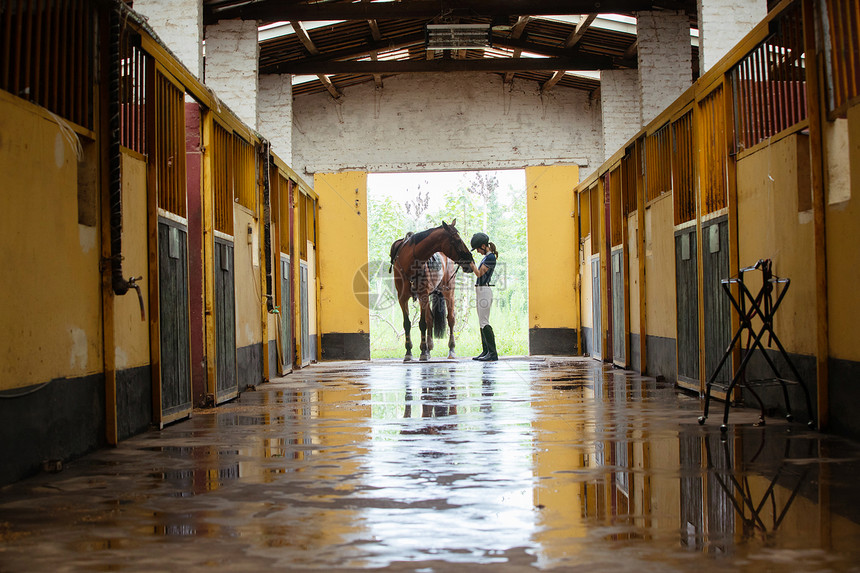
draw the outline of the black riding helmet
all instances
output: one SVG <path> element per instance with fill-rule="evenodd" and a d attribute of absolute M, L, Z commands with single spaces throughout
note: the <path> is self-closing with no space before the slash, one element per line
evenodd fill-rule
<path fill-rule="evenodd" d="M 472 251 L 476 249 L 480 246 L 489 243 L 489 236 L 482 232 L 478 232 L 473 235 L 470 242 Z"/>

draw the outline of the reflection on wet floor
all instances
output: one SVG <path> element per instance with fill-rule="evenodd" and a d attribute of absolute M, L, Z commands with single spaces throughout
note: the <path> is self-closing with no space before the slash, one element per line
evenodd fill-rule
<path fill-rule="evenodd" d="M 192 419 L 132 439 L 69 464 L 61 474 L 39 476 L 0 490 L 0 571 L 108 570 L 147 571 L 210 568 L 241 571 L 262 567 L 286 569 L 393 569 L 430 571 L 560 569 L 598 571 L 734 570 L 825 571 L 859 570 L 860 513 L 855 484 L 860 467 L 860 445 L 776 420 L 756 428 L 757 411 L 733 410 L 729 432 L 721 435 L 717 422 L 699 426 L 700 401 L 662 383 L 586 359 L 507 359 L 494 364 L 465 361 L 403 364 L 391 361 L 319 364 L 264 385 L 217 409 L 195 411 Z"/>

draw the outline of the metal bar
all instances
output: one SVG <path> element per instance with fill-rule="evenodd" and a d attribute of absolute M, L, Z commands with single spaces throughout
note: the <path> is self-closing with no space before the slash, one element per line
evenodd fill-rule
<path fill-rule="evenodd" d="M 17 19 L 15 27 L 16 31 L 14 36 L 16 41 L 13 47 L 13 51 L 10 55 L 14 60 L 15 64 L 13 69 L 13 73 L 10 84 L 10 91 L 17 96 L 20 89 L 20 80 L 22 56 L 21 51 L 24 40 L 23 35 L 23 0 L 18 0 L 18 4 Z"/>
<path fill-rule="evenodd" d="M 36 0 L 36 3 L 33 17 L 34 21 L 34 41 L 35 53 L 33 58 L 32 75 L 32 86 L 31 95 L 33 101 L 44 107 L 46 102 L 42 99 L 41 94 L 43 66 L 42 57 L 42 32 L 43 24 L 41 4 L 40 0 Z"/>

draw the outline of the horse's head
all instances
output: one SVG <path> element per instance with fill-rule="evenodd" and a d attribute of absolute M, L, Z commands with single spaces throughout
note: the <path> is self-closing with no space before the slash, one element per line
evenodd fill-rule
<path fill-rule="evenodd" d="M 470 263 L 474 262 L 473 255 L 460 236 L 458 231 L 455 226 L 456 222 L 456 218 L 448 225 L 443 219 L 442 226 L 447 235 L 450 252 L 445 253 L 448 257 L 455 261 L 465 271 L 471 271 Z"/>

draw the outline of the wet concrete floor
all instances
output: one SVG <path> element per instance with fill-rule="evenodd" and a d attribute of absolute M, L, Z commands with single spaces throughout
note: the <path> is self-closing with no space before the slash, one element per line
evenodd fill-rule
<path fill-rule="evenodd" d="M 523 358 L 483 364 L 467 360 L 405 364 L 394 361 L 321 363 L 263 385 L 216 409 L 195 411 L 191 419 L 134 438 L 71 463 L 60 473 L 39 475 L 0 490 L 0 571 L 223 571 L 278 570 L 525 571 L 543 569 L 570 571 L 860 571 L 859 445 L 774 418 L 756 428 L 757 412 L 733 408 L 726 438 L 721 440 L 718 416 L 699 426 L 700 401 L 663 383 L 587 359 Z"/>

